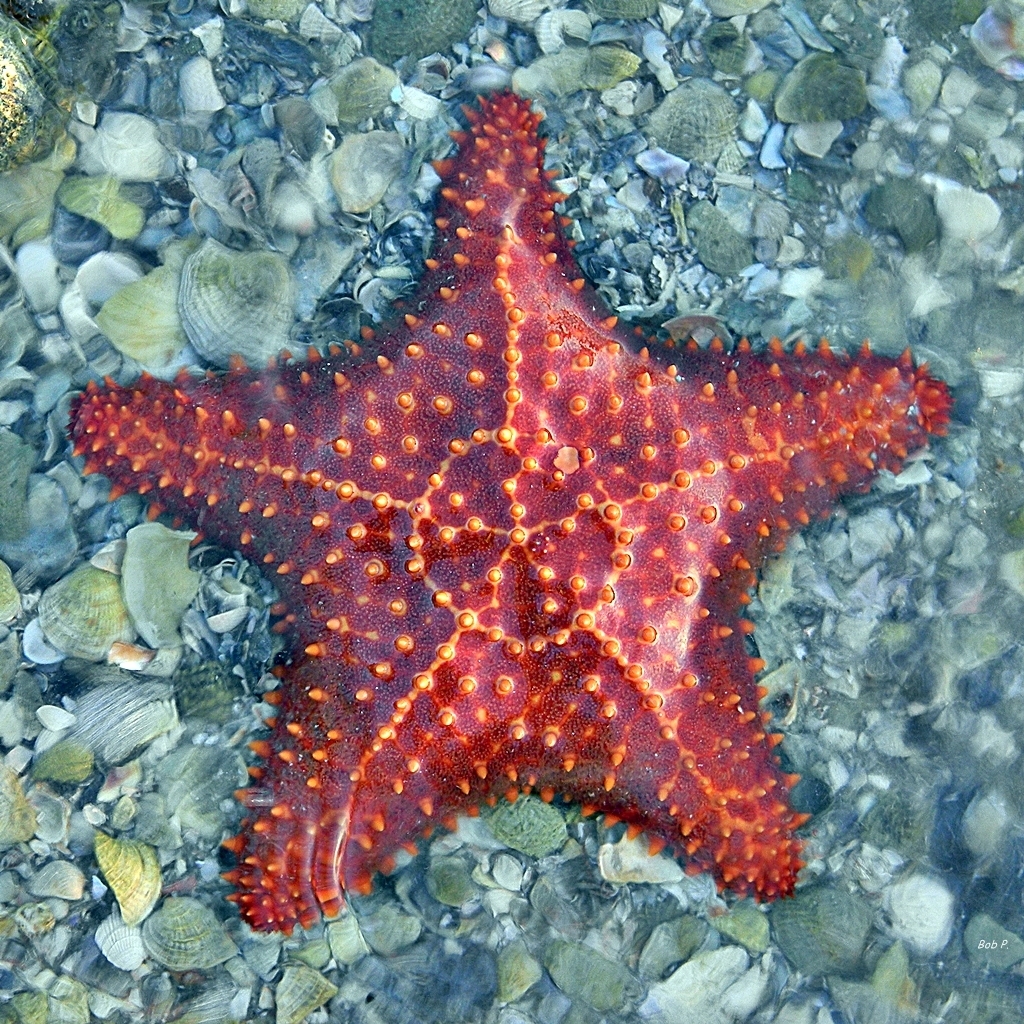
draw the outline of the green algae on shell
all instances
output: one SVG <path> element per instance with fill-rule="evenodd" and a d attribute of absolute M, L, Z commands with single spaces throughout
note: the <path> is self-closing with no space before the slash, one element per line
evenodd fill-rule
<path fill-rule="evenodd" d="M 692 79 L 682 83 L 665 98 L 649 117 L 646 132 L 652 143 L 679 157 L 689 160 L 712 163 L 718 159 L 726 145 L 734 140 L 739 117 L 735 103 L 723 87 L 706 79 Z"/>
<path fill-rule="evenodd" d="M 32 766 L 32 775 L 35 779 L 61 783 L 80 783 L 91 775 L 94 764 L 93 752 L 87 745 L 77 740 L 64 738 L 59 741 L 36 756 Z"/>
<path fill-rule="evenodd" d="M 135 639 L 135 631 L 122 598 L 120 580 L 113 574 L 84 563 L 45 590 L 38 604 L 39 625 L 47 641 L 65 654 L 93 661 L 104 660 L 115 642 L 127 643 Z"/>
<path fill-rule="evenodd" d="M 389 65 L 404 57 L 416 60 L 435 52 L 443 53 L 448 51 L 454 42 L 464 39 L 476 21 L 478 0 L 376 0 L 369 40 L 370 53 L 377 59 Z"/>
<path fill-rule="evenodd" d="M 37 823 L 36 811 L 25 797 L 19 776 L 0 760 L 0 850 L 16 844 L 30 840 L 34 834 Z"/>
<path fill-rule="evenodd" d="M 138 236 L 145 224 L 145 214 L 142 208 L 124 196 L 121 182 L 115 177 L 107 175 L 69 177 L 64 180 L 57 191 L 56 200 L 65 210 L 101 224 L 116 240 L 131 240 Z"/>
<path fill-rule="evenodd" d="M 204 970 L 224 962 L 238 952 L 237 946 L 226 933 L 222 924 L 210 909 L 197 900 L 187 897 L 170 897 L 165 900 L 159 909 L 147 918 L 142 928 L 143 941 L 150 955 L 161 964 L 173 971 Z"/>
<path fill-rule="evenodd" d="M 858 116 L 868 105 L 865 77 L 862 71 L 843 64 L 832 54 L 816 53 L 802 60 L 789 72 L 776 93 L 774 106 L 776 117 L 784 123 L 839 121 Z"/>
<path fill-rule="evenodd" d="M 314 110 L 324 118 L 327 124 L 353 127 L 380 114 L 389 103 L 391 91 L 400 82 L 395 72 L 372 58 L 366 56 L 342 67 L 328 79 L 311 90 L 309 100 Z"/>
<path fill-rule="evenodd" d="M 236 251 L 209 237 L 183 264 L 178 299 L 178 309 L 184 329 L 197 352 L 215 365 L 226 368 L 232 355 L 240 355 L 249 365 L 264 365 L 288 346 L 289 334 L 295 315 L 295 284 L 287 261 L 278 253 L 265 250 Z"/>
<path fill-rule="evenodd" d="M 562 847 L 567 837 L 564 817 L 556 807 L 532 795 L 518 797 L 514 802 L 502 801 L 485 818 L 495 838 L 509 847 L 533 857 L 542 857 Z"/>
<path fill-rule="evenodd" d="M 378 203 L 401 172 L 406 162 L 406 148 L 401 136 L 397 132 L 377 131 L 346 135 L 331 158 L 330 165 L 332 187 L 343 211 L 349 213 L 365 213 Z"/>

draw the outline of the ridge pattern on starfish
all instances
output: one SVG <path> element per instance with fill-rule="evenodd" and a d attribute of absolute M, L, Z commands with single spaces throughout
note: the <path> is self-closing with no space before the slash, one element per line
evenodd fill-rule
<path fill-rule="evenodd" d="M 456 157 L 442 163 L 435 249 L 412 310 L 381 339 L 377 360 L 360 364 L 333 354 L 255 372 L 236 365 L 224 375 L 88 387 L 71 412 L 75 451 L 119 488 L 151 493 L 158 505 L 263 563 L 277 578 L 298 652 L 270 700 L 279 704 L 271 736 L 252 745 L 264 761 L 242 798 L 251 815 L 235 840 L 234 899 L 253 928 L 290 930 L 340 910 L 345 889 L 363 890 L 426 830 L 486 801 L 560 794 L 648 833 L 652 850 L 667 846 L 735 892 L 770 898 L 791 894 L 800 865 L 799 824 L 766 727 L 741 611 L 765 554 L 782 549 L 788 532 L 827 512 L 839 494 L 865 488 L 880 468 L 894 470 L 948 420 L 949 393 L 910 360 L 817 351 L 688 346 L 676 359 L 635 351 L 576 269 L 543 164 L 540 118 L 526 101 L 505 93 L 469 111 Z"/>

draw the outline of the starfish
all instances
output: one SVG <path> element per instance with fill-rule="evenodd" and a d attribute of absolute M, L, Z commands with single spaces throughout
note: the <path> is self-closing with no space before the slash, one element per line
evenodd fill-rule
<path fill-rule="evenodd" d="M 948 420 L 949 393 L 910 360 L 803 350 L 687 347 L 676 362 L 633 346 L 578 274 L 543 164 L 544 143 L 529 102 L 506 93 L 469 110 L 456 157 L 441 162 L 436 245 L 412 311 L 385 333 L 377 359 L 360 363 L 338 349 L 253 372 L 237 364 L 224 375 L 89 386 L 71 412 L 75 451 L 119 488 L 154 493 L 159 505 L 269 567 L 283 595 L 296 655 L 268 700 L 279 705 L 269 738 L 251 744 L 264 761 L 242 798 L 251 814 L 235 840 L 234 899 L 254 929 L 289 931 L 341 910 L 344 890 L 363 891 L 434 823 L 451 824 L 455 813 L 533 792 L 547 801 L 559 795 L 647 834 L 653 851 L 666 846 L 734 891 L 768 899 L 791 894 L 801 863 L 796 814 L 766 726 L 742 612 L 762 559 L 783 547 L 787 532 L 828 511 L 840 493 L 866 488 L 880 468 L 894 470 Z"/>

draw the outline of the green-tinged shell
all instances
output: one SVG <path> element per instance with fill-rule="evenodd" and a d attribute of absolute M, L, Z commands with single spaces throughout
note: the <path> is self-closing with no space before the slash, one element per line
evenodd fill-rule
<path fill-rule="evenodd" d="M 138 924 L 145 919 L 157 902 L 161 887 L 161 874 L 155 850 L 146 844 L 133 840 L 116 838 L 97 831 L 94 843 L 94 853 L 101 872 L 117 900 L 123 922 L 130 927 Z"/>
<path fill-rule="evenodd" d="M 390 957 L 416 941 L 422 930 L 422 923 L 419 918 L 402 912 L 399 908 L 391 904 L 382 904 L 373 913 L 360 917 L 360 926 L 364 939 L 373 950 L 384 957 Z"/>
<path fill-rule="evenodd" d="M 744 900 L 734 906 L 728 913 L 710 918 L 710 922 L 718 932 L 743 946 L 752 954 L 760 954 L 765 952 L 769 945 L 769 923 L 767 915 L 761 912 L 755 904 L 749 900 Z"/>
<path fill-rule="evenodd" d="M 736 230 L 725 214 L 707 200 L 700 200 L 687 211 L 686 223 L 701 262 L 710 270 L 725 277 L 734 276 L 754 261 L 753 249 L 749 240 Z"/>
<path fill-rule="evenodd" d="M 872 226 L 884 231 L 895 231 L 908 253 L 922 251 L 939 236 L 939 224 L 930 192 L 916 180 L 899 178 L 890 180 L 873 188 L 868 195 L 864 210 L 865 217 Z"/>
<path fill-rule="evenodd" d="M 531 955 L 522 939 L 517 939 L 502 949 L 499 953 L 497 959 L 498 988 L 497 993 L 498 1000 L 503 1003 L 514 1002 L 522 997 L 543 975 L 543 970 L 539 962 Z"/>
<path fill-rule="evenodd" d="M 310 102 L 328 124 L 352 127 L 378 115 L 389 104 L 391 90 L 400 82 L 395 72 L 371 58 L 362 58 L 342 67 L 322 86 L 311 90 Z"/>
<path fill-rule="evenodd" d="M 561 813 L 556 807 L 533 796 L 521 796 L 513 802 L 501 802 L 486 818 L 494 837 L 507 846 L 533 857 L 541 857 L 558 849 L 564 844 L 566 837 L 565 821 Z"/>
<path fill-rule="evenodd" d="M 19 929 L 30 938 L 36 938 L 51 931 L 56 923 L 56 919 L 53 910 L 50 905 L 44 902 L 34 902 L 20 905 L 14 915 L 14 919 Z"/>
<path fill-rule="evenodd" d="M 88 1024 L 92 1019 L 89 1007 L 89 988 L 82 982 L 64 973 L 56 979 L 48 992 L 48 1011 L 47 1024 Z"/>
<path fill-rule="evenodd" d="M 45 992 L 30 992 L 26 991 L 15 994 L 10 1001 L 15 1013 L 18 1024 L 47 1024 L 48 1012 L 48 999 Z"/>
<path fill-rule="evenodd" d="M 38 609 L 40 627 L 48 642 L 67 655 L 94 661 L 104 660 L 114 642 L 130 642 L 136 635 L 123 601 L 119 577 L 85 563 L 48 588 L 40 598 Z"/>
<path fill-rule="evenodd" d="M 215 661 L 208 661 L 196 666 L 180 669 L 174 676 L 174 690 L 178 706 L 183 717 L 194 717 L 223 724 L 230 718 L 234 701 L 245 692 L 240 680 L 227 666 Z"/>
<path fill-rule="evenodd" d="M 402 171 L 406 158 L 406 148 L 400 135 L 396 132 L 372 131 L 367 133 L 347 135 L 332 156 L 330 165 L 332 186 L 343 211 L 351 213 L 366 213 L 381 200 L 389 187 Z"/>
<path fill-rule="evenodd" d="M 14 250 L 23 243 L 46 235 L 50 231 L 56 193 L 66 169 L 75 159 L 75 146 L 72 140 L 66 139 L 55 147 L 54 152 L 39 161 L 21 166 L 14 170 L 0 174 L 0 238 L 9 239 Z"/>
<path fill-rule="evenodd" d="M 668 95 L 652 113 L 648 121 L 646 133 L 652 143 L 684 159 L 703 162 L 715 162 L 727 144 L 734 141 L 738 118 L 735 102 L 722 87 L 706 79 L 692 79 L 682 83 Z"/>
<path fill-rule="evenodd" d="M 339 917 L 327 925 L 325 931 L 332 955 L 341 964 L 350 965 L 356 962 L 369 952 L 369 948 L 362 934 L 357 916 L 345 909 Z"/>
<path fill-rule="evenodd" d="M 127 532 L 125 550 L 121 568 L 122 591 L 127 609 L 142 639 L 152 648 L 177 646 L 181 644 L 179 629 L 182 616 L 199 591 L 200 575 L 187 567 L 191 542 L 197 535 L 191 531 L 172 531 L 158 522 L 148 522 L 134 527 Z"/>
<path fill-rule="evenodd" d="M 835 56 L 825 53 L 817 53 L 800 61 L 784 79 L 775 97 L 775 115 L 783 123 L 818 122 L 847 119 L 861 114 L 867 105 L 867 94 L 864 74 L 859 70 L 842 64 Z"/>
<path fill-rule="evenodd" d="M 124 197 L 120 180 L 109 175 L 68 177 L 62 183 L 56 194 L 57 202 L 68 211 L 101 224 L 116 239 L 129 240 L 138 236 L 145 222 L 145 211 L 135 203 Z"/>
<path fill-rule="evenodd" d="M 478 0 L 379 0 L 375 3 L 369 43 L 370 51 L 382 63 L 391 64 L 403 57 L 409 57 L 415 60 L 436 52 L 443 53 L 448 51 L 453 43 L 466 37 L 476 20 Z"/>
<path fill-rule="evenodd" d="M 640 995 L 639 985 L 624 964 L 608 958 L 582 943 L 557 940 L 548 947 L 545 956 L 545 964 L 555 984 L 574 1001 L 581 1000 L 599 1011 L 621 1010 Z"/>
<path fill-rule="evenodd" d="M 36 757 L 32 766 L 32 775 L 34 779 L 63 783 L 76 783 L 84 781 L 92 773 L 94 762 L 93 752 L 87 745 L 78 740 L 62 739 Z"/>
<path fill-rule="evenodd" d="M 24 795 L 20 778 L 0 760 L 0 850 L 21 842 L 26 842 L 33 837 L 36 826 L 36 813 Z"/>
<path fill-rule="evenodd" d="M 53 897 L 75 902 L 83 897 L 85 885 L 85 875 L 75 864 L 65 860 L 54 860 L 42 866 L 27 883 L 27 889 L 33 895 L 41 897 Z"/>
<path fill-rule="evenodd" d="M 210 909 L 195 899 L 184 897 L 172 897 L 164 900 L 162 906 L 145 921 L 142 930 L 144 943 L 151 956 L 161 964 L 173 971 L 204 970 L 222 963 L 238 952 L 236 945 L 225 932 L 222 924 Z"/>
<path fill-rule="evenodd" d="M 463 860 L 457 857 L 438 857 L 431 861 L 427 874 L 427 888 L 433 898 L 444 905 L 458 907 L 468 902 L 479 895 L 479 890 L 473 881 L 469 870 Z"/>
<path fill-rule="evenodd" d="M 17 617 L 21 610 L 21 596 L 14 582 L 10 567 L 0 559 L 0 622 L 6 623 Z"/>
<path fill-rule="evenodd" d="M 241 252 L 231 249 L 212 239 L 207 239 L 183 264 L 178 300 L 179 313 L 185 331 L 197 352 L 216 365 L 227 368 L 231 356 L 237 354 L 253 366 L 264 365 L 287 347 L 295 312 L 295 285 L 287 262 L 279 253 L 263 250 Z"/>
<path fill-rule="evenodd" d="M 292 965 L 286 968 L 283 976 L 276 989 L 276 1024 L 298 1024 L 308 1015 L 326 1003 L 337 994 L 339 988 L 317 971 L 304 965 Z"/>
<path fill-rule="evenodd" d="M 263 19 L 274 19 L 286 22 L 298 17 L 307 5 L 306 0 L 247 0 L 247 11 L 250 16 Z"/>
<path fill-rule="evenodd" d="M 638 70 L 642 62 L 640 57 L 621 46 L 607 45 L 588 47 L 583 82 L 586 87 L 599 90 L 609 89 L 630 77 Z"/>
<path fill-rule="evenodd" d="M 598 17 L 610 20 L 614 19 L 635 20 L 645 19 L 654 15 L 658 8 L 658 0 L 588 0 L 588 8 Z"/>
<path fill-rule="evenodd" d="M 98 761 L 107 765 L 123 764 L 134 753 L 158 736 L 178 726 L 178 718 L 170 687 L 166 683 L 124 677 L 122 673 L 109 670 L 115 677 L 114 681 L 103 682 L 81 695 L 76 708 L 77 721 L 66 739 L 77 739 L 89 746 Z"/>
<path fill-rule="evenodd" d="M 95 318 L 96 324 L 117 350 L 147 367 L 157 369 L 163 367 L 176 357 L 187 342 L 178 309 L 178 295 L 180 283 L 180 269 L 165 265 L 156 268 L 144 277 L 121 288 L 106 301 Z"/>
<path fill-rule="evenodd" d="M 656 926 L 644 946 L 639 959 L 638 970 L 642 978 L 649 981 L 657 981 L 663 978 L 667 970 L 674 964 L 686 961 L 703 943 L 708 931 L 708 923 L 692 915 L 684 915 L 673 920 L 662 922 Z"/>
<path fill-rule="evenodd" d="M 848 974 L 857 970 L 870 929 L 873 915 L 871 908 L 863 899 L 841 890 L 819 888 L 800 892 L 792 900 L 781 900 L 772 907 L 771 924 L 776 940 L 790 962 L 806 975 L 831 974 Z"/>
<path fill-rule="evenodd" d="M 0 431 L 0 542 L 17 540 L 23 537 L 29 527 L 27 483 L 36 459 L 36 453 L 32 446 L 6 428 Z"/>
<path fill-rule="evenodd" d="M 55 53 L 44 35 L 36 34 L 0 13 L 0 171 L 45 154 L 62 132 L 67 118 L 67 103 L 54 73 Z"/>
<path fill-rule="evenodd" d="M 731 77 L 739 77 L 746 66 L 751 46 L 749 41 L 730 21 L 713 22 L 705 32 L 701 39 L 705 52 L 715 69 Z"/>
<path fill-rule="evenodd" d="M 243 760 L 237 751 L 224 751 L 211 746 L 183 745 L 174 750 L 159 763 L 156 773 L 159 790 L 166 800 L 167 813 L 175 816 L 184 831 L 196 833 L 210 840 L 218 839 L 225 824 L 222 804 L 230 799 L 234 792 L 246 783 L 248 776 Z"/>

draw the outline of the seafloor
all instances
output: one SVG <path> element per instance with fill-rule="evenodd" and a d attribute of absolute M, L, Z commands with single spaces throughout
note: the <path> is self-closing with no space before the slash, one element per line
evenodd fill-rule
<path fill-rule="evenodd" d="M 0 852 L 0 1020 L 21 1022 L 310 1020 L 368 1024 L 465 1024 L 1018 1022 L 1024 1018 L 1024 772 L 1024 473 L 1024 94 L 1024 2 L 964 0 L 724 0 L 671 4 L 640 0 L 324 0 L 10 1 L 0 4 Z M 834 346 L 911 351 L 951 385 L 957 402 L 948 436 L 798 537 L 763 573 L 751 611 L 786 770 L 801 773 L 793 804 L 813 814 L 797 897 L 766 906 L 738 901 L 571 807 L 526 800 L 443 833 L 336 921 L 289 937 L 253 935 L 226 901 L 218 843 L 237 829 L 248 741 L 259 734 L 278 640 L 268 629 L 272 584 L 235 554 L 146 523 L 145 501 L 82 473 L 64 437 L 70 396 L 91 379 L 212 366 L 355 336 L 415 285 L 432 235 L 433 160 L 447 153 L 461 102 L 505 86 L 536 98 L 581 266 L 619 317 L 670 338 L 831 339 Z"/>

